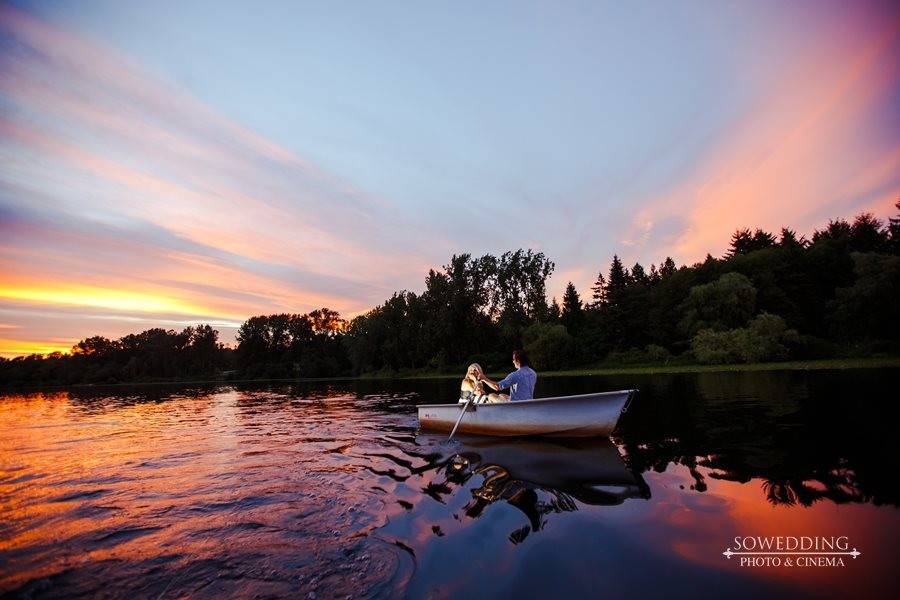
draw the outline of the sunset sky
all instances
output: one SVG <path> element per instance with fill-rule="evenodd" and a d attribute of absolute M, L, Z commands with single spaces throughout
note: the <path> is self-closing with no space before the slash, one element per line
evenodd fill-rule
<path fill-rule="evenodd" d="M 351 316 L 380 303 L 398 289 L 422 290 L 426 272 L 456 253 L 497 253 L 521 247 L 542 250 L 558 265 L 549 290 L 558 296 L 569 279 L 583 292 L 615 254 L 648 266 L 670 255 L 680 264 L 723 253 L 730 235 L 737 227 L 794 228 L 807 235 L 830 218 L 870 211 L 886 219 L 900 195 L 900 5 L 890 2 L 434 2 L 126 2 L 114 1 L 0 3 L 0 355 L 65 350 L 92 333 L 113 337 L 157 326 L 177 329 L 196 322 L 211 322 L 230 343 L 240 322 L 252 314 L 307 311 L 324 305 Z"/>

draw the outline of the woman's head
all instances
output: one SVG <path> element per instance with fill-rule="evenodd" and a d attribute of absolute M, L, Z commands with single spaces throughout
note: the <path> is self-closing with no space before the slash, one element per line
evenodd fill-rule
<path fill-rule="evenodd" d="M 467 370 L 466 375 L 477 379 L 479 376 L 483 375 L 483 371 L 481 367 L 478 363 L 473 363 L 468 366 Z"/>

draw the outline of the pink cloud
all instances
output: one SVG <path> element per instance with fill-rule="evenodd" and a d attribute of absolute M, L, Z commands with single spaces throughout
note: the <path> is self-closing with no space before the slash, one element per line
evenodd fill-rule
<path fill-rule="evenodd" d="M 233 318 L 269 311 L 304 311 L 324 304 L 352 315 L 381 301 L 401 282 L 419 283 L 431 262 L 422 253 L 442 242 L 432 233 L 420 230 L 380 199 L 319 168 L 284 147 L 223 116 L 178 87 L 150 73 L 115 50 L 45 23 L 18 9 L 0 5 L 0 32 L 19 44 L 0 58 L 0 94 L 10 108 L 0 119 L 0 149 L 6 158 L 0 184 L 7 192 L 7 211 L 43 215 L 42 220 L 18 225 L 0 245 L 4 267 L 0 287 L 9 292 L 0 307 L 20 311 L 35 303 L 46 308 L 44 289 L 68 289 L 67 298 L 84 298 L 84 314 L 96 309 L 91 301 L 119 289 L 146 295 L 148 305 L 197 307 L 196 318 Z M 66 229 L 98 223 L 116 232 L 102 237 Z M 111 304 L 102 308 L 127 320 L 135 317 L 124 301 L 117 312 Z M 157 239 L 131 240 L 128 233 L 150 227 Z M 86 285 L 95 291 L 76 294 L 70 290 Z"/>
<path fill-rule="evenodd" d="M 681 262 L 699 260 L 707 253 L 723 254 L 731 232 L 738 228 L 759 226 L 776 232 L 787 225 L 808 234 L 813 227 L 824 225 L 829 217 L 848 216 L 855 210 L 870 210 L 883 217 L 894 213 L 893 205 L 900 191 L 900 140 L 877 140 L 877 109 L 889 98 L 900 77 L 900 61 L 896 59 L 900 21 L 894 19 L 873 38 L 853 29 L 841 29 L 841 38 L 825 40 L 801 55 L 782 57 L 781 79 L 761 98 L 758 104 L 725 132 L 709 154 L 672 188 L 640 202 L 624 237 L 633 254 L 660 258 L 669 253 Z M 676 231 L 657 235 L 656 224 L 674 219 L 682 224 Z"/>

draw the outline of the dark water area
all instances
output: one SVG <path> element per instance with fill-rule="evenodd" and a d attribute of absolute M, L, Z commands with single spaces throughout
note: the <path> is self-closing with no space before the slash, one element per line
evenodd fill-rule
<path fill-rule="evenodd" d="M 14 598 L 425 597 L 597 596 L 836 597 L 898 596 L 894 543 L 900 533 L 900 456 L 893 405 L 898 370 L 728 373 L 640 376 L 542 378 L 537 385 L 538 397 L 627 388 L 641 389 L 612 439 L 538 440 L 463 437 L 456 440 L 417 431 L 415 404 L 453 401 L 458 383 L 450 380 L 360 381 L 297 384 L 107 388 L 0 396 L 0 595 Z M 840 537 L 860 555 L 778 556 L 782 565 L 744 563 L 760 556 L 722 555 L 740 536 Z"/>

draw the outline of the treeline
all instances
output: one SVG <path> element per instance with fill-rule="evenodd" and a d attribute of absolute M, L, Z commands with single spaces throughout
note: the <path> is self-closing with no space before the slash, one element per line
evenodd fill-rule
<path fill-rule="evenodd" d="M 348 324 L 337 312 L 324 308 L 305 314 L 281 314 L 252 317 L 242 324 L 237 335 L 238 346 L 232 358 L 240 378 L 256 379 L 263 378 L 328 377 L 350 374 L 351 366 L 344 343 L 344 339 Z"/>
<path fill-rule="evenodd" d="M 186 328 L 180 332 L 158 328 L 151 329 L 114 340 L 101 336 L 88 337 L 74 345 L 70 353 L 55 352 L 45 356 L 37 354 L 8 360 L 0 358 L 0 382 L 18 384 L 66 384 L 188 379 L 216 375 L 229 361 L 229 350 L 218 341 L 218 331 L 207 325 Z"/>
<path fill-rule="evenodd" d="M 866 212 L 852 221 L 835 219 L 807 239 L 784 227 L 777 235 L 759 229 L 735 231 L 726 257 L 718 259 L 708 255 L 702 263 L 678 267 L 670 257 L 657 264 L 625 266 L 616 255 L 585 294 L 569 283 L 560 302 L 545 299 L 545 280 L 554 267 L 543 255 L 520 251 L 497 257 L 454 256 L 441 272 L 430 271 L 424 293 L 401 292 L 350 324 L 344 340 L 355 372 L 417 370 L 441 370 L 475 360 L 491 368 L 508 368 L 510 349 L 523 346 L 540 369 L 561 369 L 605 361 L 612 364 L 660 363 L 670 361 L 713 363 L 754 362 L 900 351 L 900 224 L 900 217 L 885 224 Z"/>
<path fill-rule="evenodd" d="M 216 331 L 206 324 L 178 331 L 155 329 L 113 340 L 93 336 L 74 346 L 71 354 L 36 355 L 0 361 L 0 381 L 13 384 L 88 383 L 210 377 L 255 378 L 324 377 L 378 373 L 459 371 L 464 364 L 475 361 L 490 369 L 507 369 L 511 349 L 524 346 L 539 369 L 557 369 L 604 362 L 612 364 L 662 363 L 669 361 L 711 363 L 754 362 L 900 351 L 900 216 L 884 224 L 867 212 L 850 221 L 835 219 L 806 239 L 786 227 L 776 234 L 758 229 L 735 231 L 726 256 L 680 267 L 669 257 L 658 264 L 625 266 L 616 255 L 589 290 L 580 292 L 569 282 L 562 298 L 547 300 L 546 283 L 555 266 L 543 253 L 523 249 L 497 256 L 454 255 L 444 268 L 428 271 L 423 292 L 398 291 L 382 304 L 348 322 L 327 307 L 304 314 L 279 314 L 249 318 L 239 329 L 235 350 L 221 345 Z"/>

